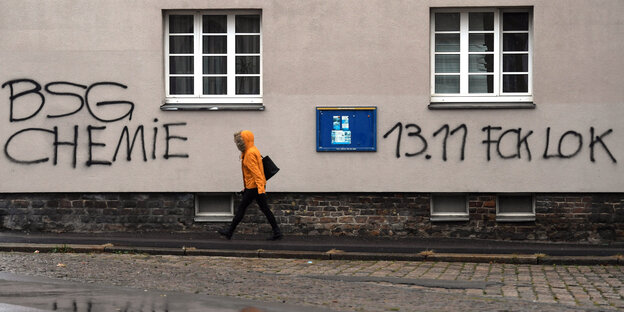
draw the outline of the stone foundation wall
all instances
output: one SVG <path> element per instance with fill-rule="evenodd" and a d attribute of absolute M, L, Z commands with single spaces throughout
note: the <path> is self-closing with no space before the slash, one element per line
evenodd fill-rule
<path fill-rule="evenodd" d="M 536 194 L 536 220 L 531 222 L 496 222 L 496 194 L 472 194 L 468 196 L 469 208 L 469 221 L 439 222 L 430 221 L 430 194 L 426 193 L 269 193 L 269 203 L 284 233 L 290 235 L 331 235 L 397 237 L 455 238 L 599 243 L 624 241 L 624 194 Z M 52 194 L 39 194 L 0 194 L 0 230 L 13 230 L 39 232 L 120 232 L 129 231 L 198 232 L 213 231 L 225 223 L 194 222 L 195 194 L 186 193 Z M 245 234 L 270 233 L 270 228 L 263 215 L 253 203 L 236 232 Z"/>

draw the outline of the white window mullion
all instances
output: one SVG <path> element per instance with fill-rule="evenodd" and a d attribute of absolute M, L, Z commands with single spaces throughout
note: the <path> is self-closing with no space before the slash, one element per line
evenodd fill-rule
<path fill-rule="evenodd" d="M 263 46 L 262 41 L 263 43 L 263 26 L 262 15 L 260 16 L 259 35 L 260 47 L 259 54 L 258 54 L 260 62 L 259 67 L 260 65 L 259 76 L 259 95 L 262 96 L 263 94 Z"/>
<path fill-rule="evenodd" d="M 235 95 L 235 81 L 235 67 L 236 63 L 235 54 L 235 14 L 228 14 L 227 17 L 227 95 L 231 96 Z"/>
<path fill-rule="evenodd" d="M 201 14 L 197 13 L 194 16 L 194 76 L 194 96 L 200 97 L 203 93 L 203 81 L 202 74 L 203 70 L 202 63 L 203 59 L 202 54 L 202 18 Z"/>
<path fill-rule="evenodd" d="M 533 69 L 532 71 L 533 65 L 533 16 L 532 11 L 528 13 L 529 15 L 529 19 L 528 23 L 529 23 L 528 35 L 529 39 L 528 44 L 529 44 L 528 53 L 528 92 L 529 94 L 533 94 Z"/>
<path fill-rule="evenodd" d="M 501 36 L 501 17 L 500 10 L 494 10 L 494 80 L 494 95 L 501 95 L 502 77 L 502 57 Z"/>
<path fill-rule="evenodd" d="M 461 12 L 460 17 L 460 94 L 467 95 L 469 88 L 468 90 L 469 56 L 469 33 L 468 12 Z"/>
<path fill-rule="evenodd" d="M 430 45 L 430 94 L 435 94 L 435 79 L 436 75 L 435 74 L 435 47 L 436 43 L 435 38 L 435 13 L 431 13 L 430 24 L 430 40 L 431 44 Z"/>
<path fill-rule="evenodd" d="M 170 67 L 169 69 L 170 64 L 169 63 L 170 55 L 169 50 L 170 52 L 169 43 L 169 15 L 165 15 L 165 36 L 164 40 L 165 54 L 165 86 L 166 96 L 170 96 Z"/>

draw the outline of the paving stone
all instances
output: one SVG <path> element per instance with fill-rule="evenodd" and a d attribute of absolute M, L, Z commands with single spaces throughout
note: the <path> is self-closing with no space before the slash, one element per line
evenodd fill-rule
<path fill-rule="evenodd" d="M 108 285 L 117 285 L 148 289 L 157 289 L 240 297 L 271 302 L 287 301 L 294 304 L 310 304 L 340 311 L 433 310 L 467 310 L 458 303 L 465 299 L 476 305 L 468 310 L 504 310 L 511 306 L 521 311 L 560 311 L 596 309 L 615 310 L 624 306 L 623 291 L 618 285 L 624 284 L 624 272 L 618 266 L 577 266 L 447 262 L 415 261 L 381 261 L 263 258 L 247 254 L 236 257 L 202 256 L 200 251 L 185 250 L 190 256 L 135 254 L 126 254 L 120 249 L 118 254 L 28 253 L 0 253 L 0 270 L 17 273 Z M 484 285 L 483 289 L 442 287 L 435 285 L 454 285 Z M 426 285 L 407 285 L 401 281 L 426 280 L 436 281 Z M 422 295 L 431 304 L 421 306 L 414 300 Z M 309 276 L 349 277 L 345 279 L 325 280 Z"/>

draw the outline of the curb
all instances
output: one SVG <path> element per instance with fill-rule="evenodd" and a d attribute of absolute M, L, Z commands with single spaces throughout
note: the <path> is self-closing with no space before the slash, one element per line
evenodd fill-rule
<path fill-rule="evenodd" d="M 601 257 L 595 256 L 577 256 L 573 257 L 557 256 L 547 256 L 539 258 L 538 264 L 552 264 L 575 265 L 624 265 L 624 257 L 620 256 L 605 256 Z"/>
<path fill-rule="evenodd" d="M 370 261 L 415 261 L 456 262 L 493 263 L 547 265 L 559 264 L 564 265 L 624 265 L 624 256 L 559 256 L 512 254 L 476 254 L 454 253 L 385 253 L 363 252 L 346 252 L 338 250 L 331 250 L 327 252 L 315 251 L 269 250 L 260 249 L 256 250 L 197 249 L 192 247 L 174 248 L 166 248 L 115 246 L 111 244 L 97 245 L 65 244 L 60 245 L 46 244 L 1 243 L 0 252 L 49 253 L 105 253 L 128 254 L 168 255 L 185 256 L 207 256 L 261 258 L 311 259 L 320 260 L 347 260 Z"/>
<path fill-rule="evenodd" d="M 520 264 L 538 264 L 538 257 L 534 255 L 508 254 L 461 254 L 442 253 L 438 254 L 433 254 L 426 257 L 426 261 L 453 262 L 466 262 L 489 263 L 497 263 Z"/>

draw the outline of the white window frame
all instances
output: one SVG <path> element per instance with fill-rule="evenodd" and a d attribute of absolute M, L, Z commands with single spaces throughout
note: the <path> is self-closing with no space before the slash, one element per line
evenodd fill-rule
<path fill-rule="evenodd" d="M 234 195 L 231 193 L 195 193 L 195 215 L 194 222 L 228 222 L 232 221 L 234 214 Z M 221 213 L 200 213 L 200 202 L 199 198 L 207 196 L 229 196 L 230 199 L 229 212 Z"/>
<path fill-rule="evenodd" d="M 262 15 L 260 10 L 168 10 L 163 13 L 164 57 L 164 73 L 165 95 L 164 104 L 160 109 L 167 110 L 264 110 L 263 101 L 263 47 L 262 43 L 263 31 Z M 193 76 L 194 80 L 194 95 L 186 95 L 170 94 L 169 41 L 169 15 L 194 15 L 194 31 L 193 35 L 194 49 L 194 71 Z M 203 75 L 203 56 L 211 56 L 211 54 L 203 54 L 202 25 L 202 15 L 227 15 L 227 54 L 217 54 L 221 56 L 227 56 L 227 75 Z M 203 95 L 203 77 L 210 76 L 227 76 L 227 95 Z M 236 41 L 236 35 L 260 35 L 260 53 L 244 54 L 237 54 L 235 49 Z M 260 15 L 260 33 L 235 33 L 235 15 Z M 236 95 L 236 78 L 241 76 L 259 76 L 259 95 Z M 236 74 L 236 56 L 260 56 L 259 74 Z"/>
<path fill-rule="evenodd" d="M 535 212 L 536 200 L 535 194 L 527 193 L 506 193 L 502 194 L 496 194 L 496 222 L 526 222 L 535 221 L 535 216 L 536 216 Z M 532 209 L 532 213 L 501 213 L 499 210 L 500 206 L 499 199 L 500 196 L 524 196 L 531 197 Z"/>
<path fill-rule="evenodd" d="M 469 207 L 468 194 L 464 193 L 433 193 L 430 197 L 430 220 L 433 222 L 442 221 L 440 222 L 453 221 L 469 221 Z M 465 209 L 465 213 L 451 212 L 435 212 L 434 201 L 435 196 L 455 196 L 464 198 Z"/>
<path fill-rule="evenodd" d="M 485 103 L 483 107 L 487 107 L 487 103 L 504 103 L 508 105 L 515 103 L 524 103 L 531 104 L 530 106 L 520 105 L 519 108 L 533 108 L 533 97 L 533 8 L 489 8 L 452 8 L 432 9 L 430 17 L 430 89 L 432 104 L 442 104 L 437 108 L 454 108 L 444 105 L 448 103 Z M 509 12 L 527 12 L 529 16 L 529 26 L 528 33 L 529 37 L 528 62 L 528 93 L 503 93 L 502 88 L 502 34 L 502 14 Z M 469 61 L 469 54 L 483 54 L 483 52 L 468 52 L 469 45 L 468 41 L 470 32 L 468 28 L 468 16 L 469 12 L 494 12 L 494 18 L 494 38 L 494 92 L 490 94 L 468 94 Z M 445 52 L 435 52 L 435 34 L 456 32 L 435 32 L 435 13 L 460 13 L 460 94 L 435 94 L 435 53 L 442 54 Z M 481 107 L 469 105 L 461 108 Z M 492 105 L 492 107 L 499 108 L 506 106 Z M 477 33 L 483 33 L 489 31 L 473 31 Z M 447 52 L 452 55 L 459 52 Z M 509 33 L 518 31 L 505 31 Z"/>

